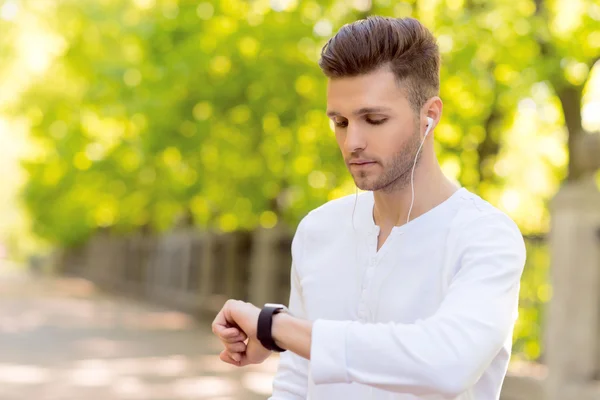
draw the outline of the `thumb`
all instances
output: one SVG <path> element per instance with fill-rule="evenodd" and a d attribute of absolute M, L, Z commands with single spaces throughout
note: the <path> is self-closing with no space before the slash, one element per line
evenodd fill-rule
<path fill-rule="evenodd" d="M 264 347 L 257 339 L 252 339 L 248 341 L 246 351 L 242 355 L 241 365 L 256 364 L 262 363 L 265 360 L 270 356 L 272 352 Z"/>

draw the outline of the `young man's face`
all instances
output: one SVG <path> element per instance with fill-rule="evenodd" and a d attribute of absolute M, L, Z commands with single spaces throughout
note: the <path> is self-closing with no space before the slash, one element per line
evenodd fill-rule
<path fill-rule="evenodd" d="M 415 156 L 421 141 L 419 133 L 419 122 L 404 93 L 398 85 L 392 72 L 385 68 L 359 77 L 330 79 L 328 84 L 327 103 L 327 112 L 334 123 L 336 138 L 347 166 L 357 186 L 362 190 L 378 191 L 390 191 L 405 187 L 409 182 Z"/>

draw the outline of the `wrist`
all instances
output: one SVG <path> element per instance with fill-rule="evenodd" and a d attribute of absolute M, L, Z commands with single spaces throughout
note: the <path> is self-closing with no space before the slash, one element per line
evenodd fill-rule
<path fill-rule="evenodd" d="M 277 346 L 287 350 L 287 348 L 282 344 L 286 325 L 289 325 L 290 321 L 293 317 L 286 312 L 281 312 L 273 316 L 272 335 L 274 341 Z"/>
<path fill-rule="evenodd" d="M 273 340 L 279 347 L 287 350 L 307 359 L 310 359 L 310 352 L 312 336 L 312 321 L 302 319 L 287 313 L 281 313 L 274 317 L 272 328 L 272 334 Z"/>

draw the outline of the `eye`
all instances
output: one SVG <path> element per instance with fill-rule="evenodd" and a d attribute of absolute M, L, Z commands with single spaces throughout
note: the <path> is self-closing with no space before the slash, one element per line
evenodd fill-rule
<path fill-rule="evenodd" d="M 348 121 L 346 120 L 334 120 L 334 123 L 336 127 L 344 128 L 348 126 Z"/>
<path fill-rule="evenodd" d="M 380 119 L 376 119 L 366 118 L 366 120 L 369 124 L 374 125 L 380 125 L 386 122 L 387 120 L 387 118 Z"/>

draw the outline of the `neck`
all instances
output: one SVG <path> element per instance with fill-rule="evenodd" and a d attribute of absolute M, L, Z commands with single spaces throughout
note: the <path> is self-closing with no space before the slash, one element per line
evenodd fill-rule
<path fill-rule="evenodd" d="M 414 172 L 414 203 L 410 215 L 410 221 L 430 210 L 448 199 L 459 187 L 448 179 L 443 173 L 435 156 L 428 157 L 424 153 Z M 382 231 L 389 231 L 395 226 L 399 226 L 406 223 L 409 210 L 411 205 L 412 191 L 409 177 L 408 184 L 401 188 L 393 190 L 384 190 L 374 191 L 374 198 L 375 204 L 373 212 L 373 217 L 376 225 L 380 226 Z"/>

